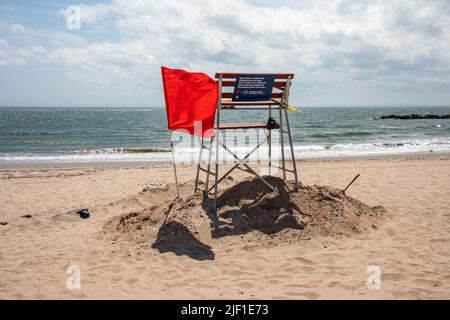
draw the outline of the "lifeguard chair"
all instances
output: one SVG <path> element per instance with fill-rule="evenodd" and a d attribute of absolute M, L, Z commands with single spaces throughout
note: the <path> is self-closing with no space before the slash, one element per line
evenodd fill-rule
<path fill-rule="evenodd" d="M 206 178 L 204 182 L 206 195 L 214 189 L 214 213 L 217 214 L 217 204 L 218 184 L 237 168 L 242 167 L 259 178 L 269 189 L 273 190 L 273 186 L 265 179 L 249 166 L 247 159 L 266 142 L 268 143 L 269 175 L 271 175 L 272 161 L 272 130 L 279 130 L 281 153 L 281 166 L 277 166 L 282 172 L 285 181 L 288 173 L 292 173 L 295 181 L 295 191 L 298 191 L 298 177 L 288 114 L 288 110 L 293 108 L 289 106 L 289 95 L 291 84 L 294 74 L 290 73 L 260 74 L 238 73 L 216 73 L 215 78 L 217 79 L 219 98 L 217 99 L 216 118 L 214 128 L 216 136 L 208 137 L 209 145 L 205 145 L 205 137 L 201 136 L 201 145 L 196 175 L 195 192 L 199 189 L 200 172 L 206 173 Z M 243 157 L 240 157 L 228 147 L 221 139 L 221 132 L 227 130 L 238 130 L 241 129 L 263 129 L 266 137 L 261 141 Z M 250 123 L 222 123 L 221 118 L 222 112 L 246 112 L 257 111 L 266 112 L 269 120 L 267 123 L 260 122 Z M 219 147 L 224 148 L 237 162 L 225 173 L 219 177 L 220 162 L 219 155 Z M 289 170 L 286 165 L 285 140 L 286 134 L 289 144 L 289 150 L 292 166 Z M 203 150 L 209 150 L 208 159 L 206 168 L 202 166 Z M 211 170 L 211 164 L 213 147 L 215 147 L 215 169 Z M 210 187 L 209 182 L 212 175 L 215 183 Z M 278 123 L 273 120 L 278 119 Z"/>

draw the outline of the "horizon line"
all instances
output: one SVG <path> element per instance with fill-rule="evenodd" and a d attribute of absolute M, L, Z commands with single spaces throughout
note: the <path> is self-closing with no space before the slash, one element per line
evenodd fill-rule
<path fill-rule="evenodd" d="M 141 106 L 137 105 L 131 106 L 125 106 L 113 105 L 109 106 L 105 105 L 89 105 L 91 106 L 83 105 L 49 105 L 0 105 L 0 108 L 131 108 L 129 109 L 138 108 L 165 108 L 165 105 L 159 106 Z M 293 104 L 297 107 L 302 108 L 324 108 L 328 107 L 343 108 L 349 108 L 353 107 L 368 108 L 373 107 L 371 108 L 381 107 L 379 108 L 396 107 L 414 108 L 427 107 L 450 107 L 450 105 L 423 105 L 425 104 L 417 105 L 398 104 L 392 105 L 306 105 L 300 106 Z"/>

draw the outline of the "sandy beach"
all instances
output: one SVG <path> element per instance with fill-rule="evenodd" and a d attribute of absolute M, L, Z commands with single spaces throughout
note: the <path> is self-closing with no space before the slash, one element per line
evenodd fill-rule
<path fill-rule="evenodd" d="M 167 183 L 173 183 L 172 167 L 168 164 L 131 164 L 43 166 L 0 166 L 1 233 L 0 261 L 0 299 L 209 299 L 450 299 L 450 155 L 412 156 L 298 161 L 300 179 L 305 192 L 318 192 L 314 185 L 341 189 L 359 172 L 360 177 L 345 194 L 334 197 L 338 203 L 348 203 L 371 210 L 383 206 L 383 213 L 363 220 L 348 220 L 356 225 L 330 224 L 325 232 L 309 220 L 309 224 L 293 231 L 289 223 L 277 230 L 249 229 L 213 238 L 207 224 L 196 223 L 195 216 L 202 213 L 195 197 L 191 199 L 192 216 L 189 224 L 173 232 L 183 231 L 182 240 L 195 245 L 194 253 L 162 244 L 161 217 L 157 215 L 158 205 L 174 196 L 173 185 L 166 188 Z M 67 267 L 77 265 L 81 272 L 81 289 L 67 289 Z M 377 266 L 381 272 L 381 288 L 368 289 L 368 266 Z M 188 191 L 194 177 L 194 169 L 188 165 L 179 167 L 180 181 Z M 234 171 L 230 186 L 243 181 L 247 173 Z M 83 220 L 73 212 L 80 208 L 88 208 L 92 216 Z M 166 223 L 176 223 L 177 216 L 172 214 Z M 141 218 L 139 224 L 125 224 Z M 239 201 L 233 208 L 243 207 Z"/>

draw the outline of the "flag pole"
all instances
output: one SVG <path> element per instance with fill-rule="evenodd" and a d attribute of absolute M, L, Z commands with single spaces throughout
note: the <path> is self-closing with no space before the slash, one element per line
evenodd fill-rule
<path fill-rule="evenodd" d="M 172 155 L 172 159 L 174 171 L 175 181 L 176 186 L 177 198 L 179 197 L 179 189 L 177 175 L 175 160 L 174 151 L 173 143 L 172 138 L 172 131 L 169 132 L 170 146 Z"/>

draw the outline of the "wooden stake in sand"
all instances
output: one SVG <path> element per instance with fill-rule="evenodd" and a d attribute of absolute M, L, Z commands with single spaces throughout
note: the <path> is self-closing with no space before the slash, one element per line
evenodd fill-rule
<path fill-rule="evenodd" d="M 176 198 L 179 198 L 179 190 L 177 174 L 176 167 L 174 152 L 174 148 L 172 138 L 172 131 L 170 131 L 169 135 L 170 145 L 172 156 L 172 160 L 174 172 L 176 188 L 176 192 L 177 194 Z"/>
<path fill-rule="evenodd" d="M 165 225 L 168 219 L 170 213 L 174 205 L 178 198 L 178 195 L 173 202 L 169 204 L 168 209 L 167 209 L 165 218 L 163 222 L 163 225 Z"/>
<path fill-rule="evenodd" d="M 344 195 L 345 193 L 345 192 L 354 182 L 360 175 L 361 174 L 357 174 L 353 179 L 347 186 L 343 191 Z"/>

